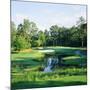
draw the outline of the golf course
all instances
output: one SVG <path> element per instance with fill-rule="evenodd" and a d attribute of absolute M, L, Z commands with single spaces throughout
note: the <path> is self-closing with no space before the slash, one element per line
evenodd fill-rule
<path fill-rule="evenodd" d="M 87 84 L 87 66 L 86 50 L 87 52 L 86 48 L 80 48 L 62 47 L 49 47 L 42 49 L 37 48 L 29 49 L 24 51 L 24 50 L 20 52 L 15 52 L 11 54 L 11 58 L 12 68 L 11 72 L 12 80 L 12 85 L 13 89 L 29 88 L 33 88 L 50 87 L 65 86 L 78 85 L 82 85 Z M 44 58 L 48 58 L 44 55 L 49 55 L 49 57 L 55 56 L 60 57 L 61 55 L 61 58 L 59 58 L 58 63 L 60 60 L 60 63 L 55 65 L 51 72 L 45 72 L 44 70 L 47 64 L 47 61 L 44 60 L 49 60 Z M 78 51 L 82 54 L 81 55 L 77 54 L 76 51 Z M 49 52 L 47 51 L 54 50 L 54 52 Z M 43 52 L 40 52 L 41 51 Z"/>
<path fill-rule="evenodd" d="M 47 3 L 40 2 L 19 1 L 13 0 L 15 1 L 11 1 L 11 17 L 12 15 L 11 22 L 11 57 L 11 88 L 12 90 L 38 88 L 54 87 L 71 86 L 83 85 L 87 85 L 87 23 L 86 14 L 87 10 L 86 9 L 86 5 L 63 4 Z"/>

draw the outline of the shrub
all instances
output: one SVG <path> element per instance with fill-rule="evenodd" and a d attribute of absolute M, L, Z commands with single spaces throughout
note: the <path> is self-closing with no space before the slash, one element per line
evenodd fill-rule
<path fill-rule="evenodd" d="M 20 50 L 29 48 L 31 46 L 29 42 L 23 37 L 22 36 L 18 36 L 17 38 L 16 36 L 16 39 L 14 43 L 15 49 L 16 50 Z"/>

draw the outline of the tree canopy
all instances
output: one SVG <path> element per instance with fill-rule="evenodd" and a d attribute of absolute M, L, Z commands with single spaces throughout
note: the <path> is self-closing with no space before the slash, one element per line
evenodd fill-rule
<path fill-rule="evenodd" d="M 53 25 L 48 29 L 50 30 L 44 29 L 46 30 L 39 30 L 38 27 L 35 22 L 33 22 L 31 21 L 30 23 L 29 19 L 24 19 L 22 24 L 21 22 L 16 29 L 16 26 L 14 22 L 11 22 L 11 47 L 15 50 L 19 50 L 28 48 L 32 47 L 36 47 L 40 46 L 44 47 L 45 46 L 67 46 L 82 47 L 86 47 L 87 45 L 87 24 L 84 18 L 81 16 L 76 23 L 77 24 L 73 26 L 69 28 L 68 28 L 64 26 L 65 27 L 61 27 L 57 25 Z"/>

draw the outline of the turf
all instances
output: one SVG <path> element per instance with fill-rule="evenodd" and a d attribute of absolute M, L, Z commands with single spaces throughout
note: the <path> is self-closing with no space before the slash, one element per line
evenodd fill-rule
<path fill-rule="evenodd" d="M 19 89 L 34 88 L 51 87 L 64 86 L 79 85 L 83 85 L 87 84 L 87 79 L 86 74 L 87 76 L 87 71 L 86 67 L 78 69 L 76 67 L 72 68 L 67 67 L 63 68 L 62 66 L 59 68 L 55 68 L 55 72 L 48 73 L 44 73 L 42 72 L 44 67 L 43 68 L 44 61 L 44 57 L 47 52 L 46 53 L 40 52 L 38 52 L 38 47 L 37 49 L 33 48 L 33 49 L 12 53 L 11 56 L 12 69 L 11 72 L 12 77 L 12 81 L 11 86 L 12 84 L 12 89 Z M 87 60 L 85 59 L 87 58 L 86 56 L 82 57 L 83 56 L 77 55 L 76 56 L 75 51 L 79 51 L 83 53 L 84 51 L 86 54 L 86 48 L 78 48 L 64 47 L 60 47 L 56 46 L 58 47 L 46 47 L 41 50 L 53 50 L 55 51 L 54 54 L 67 55 L 67 56 L 61 59 L 66 62 L 63 63 L 65 64 L 74 65 L 78 64 L 79 65 L 83 62 L 85 65 Z"/>
<path fill-rule="evenodd" d="M 66 86 L 79 85 L 86 85 L 87 84 L 87 80 L 86 76 L 82 75 L 84 76 L 68 76 L 62 77 L 58 80 L 51 80 L 37 81 L 26 81 L 20 82 L 12 83 L 12 89 L 16 90 L 14 89 L 20 89 L 33 88 L 38 88 L 51 87 L 55 87 Z"/>

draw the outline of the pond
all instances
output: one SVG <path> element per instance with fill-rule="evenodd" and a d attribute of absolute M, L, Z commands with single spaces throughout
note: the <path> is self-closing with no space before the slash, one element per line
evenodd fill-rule
<path fill-rule="evenodd" d="M 72 59 L 72 54 L 71 55 L 68 55 L 68 54 L 61 54 L 61 53 L 51 53 L 54 52 L 54 51 L 51 52 L 51 51 L 50 52 L 48 51 L 49 53 L 45 53 L 45 57 L 44 57 L 45 60 L 44 60 L 46 62 L 46 65 L 44 65 L 46 67 L 44 68 L 44 72 L 52 72 L 54 67 L 55 68 L 56 66 L 64 66 L 64 64 L 62 63 L 62 58 L 69 57 L 71 56 Z M 85 62 L 83 62 L 83 57 L 86 57 L 86 52 L 82 52 L 78 50 L 74 52 L 74 56 L 73 57 L 76 59 L 74 61 L 76 60 L 75 64 L 71 64 L 71 67 L 72 65 L 75 65 L 75 66 L 85 65 L 86 62 L 85 60 L 87 59 L 84 58 L 85 60 L 84 60 Z M 77 57 L 79 57 L 78 59 Z M 71 61 L 72 62 L 73 60 Z M 70 63 L 69 66 L 70 66 Z M 68 61 L 70 61 L 68 60 Z M 66 66 L 68 65 L 68 64 Z M 64 60 L 63 61 L 64 61 Z"/>
<path fill-rule="evenodd" d="M 51 56 L 47 58 L 47 62 L 46 66 L 44 70 L 44 72 L 52 72 L 52 68 L 56 67 L 54 66 L 57 65 L 59 60 L 58 57 L 55 56 Z"/>
<path fill-rule="evenodd" d="M 10 61 L 12 62 L 12 67 L 17 68 L 24 70 L 28 70 L 26 69 L 30 70 L 37 71 L 49 72 L 53 72 L 55 69 L 69 66 L 80 66 L 87 65 L 86 61 L 88 60 L 86 60 L 87 56 L 87 52 L 84 50 L 74 50 L 70 49 L 72 50 L 68 50 L 64 49 L 66 50 L 58 49 L 60 50 L 56 50 L 49 48 L 51 49 L 44 49 L 46 50 L 40 49 L 33 53 L 35 54 L 31 55 L 30 54 L 32 53 L 24 53 L 18 54 L 20 53 L 15 54 L 14 57 L 15 60 Z M 40 61 L 39 58 L 38 59 L 39 55 L 42 55 L 45 57 L 40 58 Z M 34 59 L 35 56 L 34 55 L 38 56 L 37 57 L 37 58 Z M 38 53 L 39 51 L 39 54 Z"/>
<path fill-rule="evenodd" d="M 44 72 L 52 72 L 53 70 L 52 69 L 56 67 L 57 66 L 58 66 L 62 65 L 61 61 L 63 57 L 65 57 L 69 55 L 64 55 L 53 53 L 54 54 L 50 53 L 49 54 L 45 54 L 44 61 L 45 62 L 44 65 L 45 63 L 44 67 L 45 65 Z"/>

